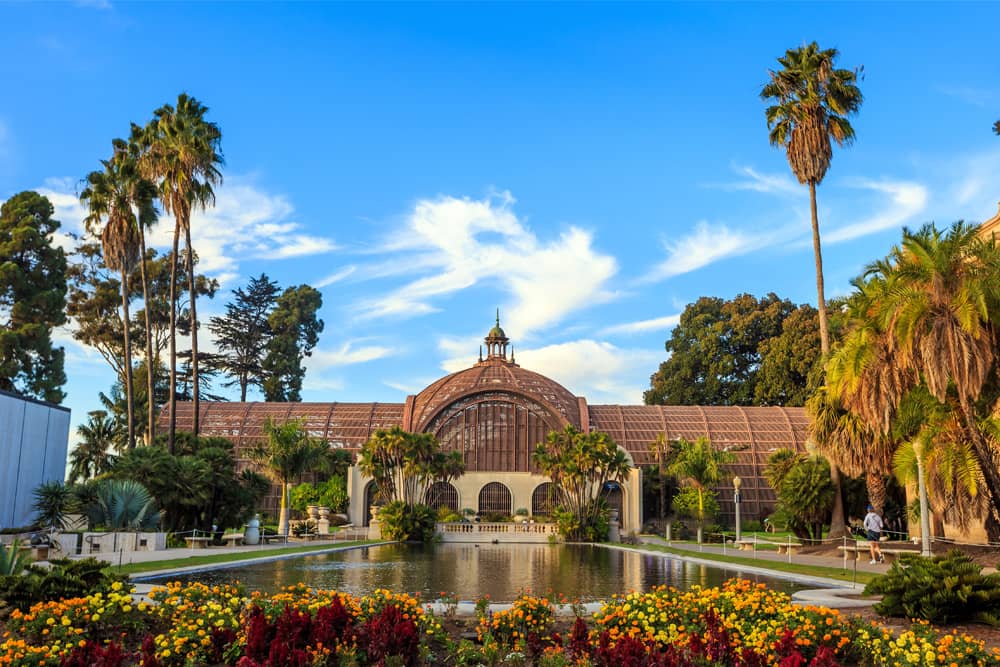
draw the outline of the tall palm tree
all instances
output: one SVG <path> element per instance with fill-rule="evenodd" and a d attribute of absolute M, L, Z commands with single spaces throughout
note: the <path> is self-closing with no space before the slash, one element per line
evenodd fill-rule
<path fill-rule="evenodd" d="M 80 440 L 69 455 L 69 482 L 85 481 L 109 471 L 114 459 L 110 453 L 110 449 L 118 449 L 121 442 L 121 430 L 113 418 L 103 411 L 94 411 L 89 414 L 87 423 L 76 427 Z"/>
<path fill-rule="evenodd" d="M 826 358 L 830 350 L 816 195 L 816 187 L 824 178 L 832 160 L 832 138 L 840 147 L 853 143 L 855 131 L 846 117 L 859 111 L 863 98 L 857 83 L 860 71 L 836 69 L 834 63 L 838 55 L 837 49 L 821 50 L 815 41 L 801 48 L 787 50 L 784 57 L 779 57 L 780 70 L 770 72 L 770 79 L 760 93 L 761 98 L 770 103 L 766 110 L 770 144 L 785 148 L 790 167 L 800 183 L 809 187 L 817 292 L 817 301 L 822 355 Z M 847 533 L 839 471 L 831 464 L 831 476 L 836 491 L 830 536 L 837 537 Z"/>
<path fill-rule="evenodd" d="M 165 105 L 154 111 L 154 120 L 137 136 L 143 148 L 143 164 L 146 175 L 157 183 L 159 198 L 165 210 L 175 216 L 171 281 L 171 331 L 170 340 L 171 376 L 169 446 L 173 453 L 176 422 L 176 310 L 177 306 L 176 279 L 180 233 L 185 236 L 187 278 L 188 282 L 192 364 L 193 434 L 199 433 L 200 394 L 196 296 L 194 276 L 194 257 L 191 239 L 191 215 L 194 210 L 203 209 L 215 202 L 214 188 L 222 182 L 221 131 L 217 125 L 206 120 L 207 108 L 194 98 L 183 93 L 178 96 L 176 106 Z"/>
<path fill-rule="evenodd" d="M 104 170 L 91 172 L 86 179 L 87 185 L 80 194 L 80 200 L 89 208 L 84 224 L 89 233 L 100 235 L 104 263 L 110 269 L 119 271 L 121 277 L 122 325 L 124 341 L 124 374 L 127 408 L 128 447 L 135 447 L 135 433 L 133 373 L 129 308 L 131 294 L 129 276 L 138 260 L 140 251 L 139 234 L 140 220 L 134 209 L 147 216 L 152 208 L 152 193 L 139 174 L 134 162 L 129 160 L 127 154 L 120 154 L 116 153 L 110 160 L 101 160 Z"/>
<path fill-rule="evenodd" d="M 674 450 L 674 444 L 668 441 L 665 433 L 658 433 L 655 439 L 649 446 L 649 451 L 655 456 L 658 468 L 659 498 L 659 518 L 665 521 L 667 510 L 667 483 L 666 485 L 667 468 L 672 460 L 672 454 Z"/>
<path fill-rule="evenodd" d="M 1000 255 L 994 241 L 980 239 L 974 226 L 958 222 L 945 233 L 928 224 L 915 233 L 905 230 L 902 245 L 891 250 L 889 259 L 895 287 L 885 303 L 887 331 L 898 345 L 895 364 L 921 377 L 928 392 L 942 404 L 952 404 L 980 465 L 989 496 L 993 533 L 1000 529 L 1000 460 L 995 442 L 983 428 L 981 419 L 991 408 L 976 405 L 989 384 L 995 385 L 998 379 L 997 320 L 1000 315 Z"/>
<path fill-rule="evenodd" d="M 266 442 L 250 449 L 248 453 L 250 459 L 262 467 L 268 476 L 281 487 L 281 491 L 278 532 L 287 537 L 289 520 L 288 509 L 290 485 L 306 472 L 321 470 L 325 467 L 329 459 L 329 448 L 327 444 L 310 437 L 300 421 L 292 420 L 278 424 L 268 418 L 264 426 L 264 432 L 267 438 Z"/>
<path fill-rule="evenodd" d="M 156 189 L 152 182 L 142 176 L 140 169 L 141 146 L 134 138 L 127 141 L 120 139 L 113 139 L 114 159 L 122 163 L 122 172 L 128 174 L 128 186 L 132 192 L 133 207 L 135 210 L 140 253 L 139 258 L 140 276 L 142 284 L 145 338 L 146 377 L 147 385 L 146 438 L 147 444 L 152 444 L 156 436 L 155 425 L 156 415 L 154 393 L 155 369 L 159 366 L 153 353 L 151 311 L 147 270 L 148 255 L 144 231 L 156 222 L 158 215 L 155 207 Z M 140 129 L 133 124 L 132 130 L 133 138 Z"/>

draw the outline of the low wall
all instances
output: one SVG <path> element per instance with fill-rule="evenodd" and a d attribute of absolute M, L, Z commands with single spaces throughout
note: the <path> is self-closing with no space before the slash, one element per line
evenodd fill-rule
<path fill-rule="evenodd" d="M 125 532 L 116 533 L 100 532 L 87 532 L 83 534 L 81 554 L 85 555 L 101 553 L 108 553 L 122 551 L 158 551 L 166 549 L 166 533 L 141 532 L 137 533 Z"/>
<path fill-rule="evenodd" d="M 475 523 L 459 522 L 457 523 L 437 523 L 436 533 L 441 537 L 442 542 L 466 542 L 471 543 L 494 542 L 521 543 L 546 543 L 552 538 L 558 539 L 559 534 L 557 525 L 550 523 Z"/>

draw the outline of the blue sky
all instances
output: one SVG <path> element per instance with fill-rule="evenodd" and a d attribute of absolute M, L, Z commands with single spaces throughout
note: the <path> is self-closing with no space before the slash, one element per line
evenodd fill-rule
<path fill-rule="evenodd" d="M 283 286 L 308 283 L 323 290 L 325 331 L 309 364 L 305 400 L 399 402 L 443 374 L 471 365 L 498 306 L 521 365 L 553 377 L 592 403 L 639 402 L 679 313 L 698 296 L 775 293 L 799 303 L 816 301 L 806 190 L 793 180 L 783 152 L 769 147 L 759 90 L 783 50 L 812 40 L 841 51 L 841 67 L 865 66 L 865 105 L 855 122 L 857 145 L 838 152 L 818 195 L 828 295 L 844 294 L 864 264 L 886 253 L 904 225 L 990 218 L 1000 199 L 1000 140 L 990 130 L 1000 115 L 1000 63 L 994 47 L 999 4 L 456 4 L 168 4 L 95 2 L 0 4 L 0 82 L 0 200 L 27 188 L 49 194 L 67 231 L 79 231 L 78 181 L 110 153 L 110 141 L 184 90 L 203 101 L 222 130 L 226 166 L 216 208 L 195 217 L 194 238 L 206 272 L 222 280 L 223 292 L 198 306 L 205 318 L 222 311 L 231 290 L 264 271 Z M 113 380 L 102 359 L 61 332 L 67 351 L 68 403 L 78 424 Z M 166 217 L 153 242 L 166 247 L 172 219 Z"/>

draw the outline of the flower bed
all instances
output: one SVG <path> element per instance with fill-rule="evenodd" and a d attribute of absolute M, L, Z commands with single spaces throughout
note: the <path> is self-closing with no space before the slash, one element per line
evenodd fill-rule
<path fill-rule="evenodd" d="M 451 633 L 412 596 L 381 590 L 362 597 L 295 586 L 275 595 L 244 594 L 238 587 L 170 584 L 151 593 L 154 603 L 136 603 L 120 582 L 105 594 L 39 604 L 25 612 L 13 611 L 4 622 L 0 636 L 0 665 L 142 665 L 149 667 L 226 664 L 241 667 L 457 664 L 626 667 L 649 665 L 728 665 L 797 667 L 847 665 L 930 665 L 982 666 L 1000 664 L 1000 653 L 966 636 L 940 635 L 925 623 L 895 636 L 879 626 L 845 618 L 834 609 L 793 606 L 788 596 L 746 581 L 734 580 L 719 588 L 680 591 L 665 588 L 622 596 L 609 601 L 589 622 L 578 616 L 573 625 L 556 623 L 550 599 L 523 594 L 508 610 L 482 614 L 476 626 L 478 643 Z"/>

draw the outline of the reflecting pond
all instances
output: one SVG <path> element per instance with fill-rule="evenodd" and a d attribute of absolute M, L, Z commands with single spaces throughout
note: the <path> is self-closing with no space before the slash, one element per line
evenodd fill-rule
<path fill-rule="evenodd" d="M 359 595 L 383 587 L 398 592 L 419 593 L 424 600 L 437 599 L 442 592 L 455 593 L 461 601 L 471 601 L 487 593 L 494 602 L 511 602 L 523 589 L 542 594 L 550 590 L 581 601 L 592 601 L 635 590 L 647 590 L 660 584 L 686 589 L 694 585 L 711 587 L 737 576 L 765 583 L 771 588 L 789 592 L 805 587 L 795 582 L 743 572 L 737 567 L 712 567 L 665 556 L 587 545 L 513 544 L 446 544 L 395 544 L 363 548 L 162 577 L 141 577 L 142 581 L 153 583 L 178 580 L 220 584 L 238 580 L 249 590 L 272 592 L 300 582 L 314 588 L 333 589 Z"/>

